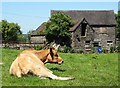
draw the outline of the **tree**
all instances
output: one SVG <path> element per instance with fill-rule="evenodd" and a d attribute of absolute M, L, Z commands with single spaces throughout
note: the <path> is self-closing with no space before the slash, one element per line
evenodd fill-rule
<path fill-rule="evenodd" d="M 69 31 L 69 28 L 73 26 L 74 23 L 73 22 L 71 18 L 70 16 L 69 18 L 69 16 L 59 12 L 60 13 L 53 14 L 48 22 L 47 21 L 45 33 L 46 35 L 46 40 L 47 38 L 48 42 L 52 42 L 55 41 L 55 43 L 63 45 L 65 45 L 69 46 L 71 42 L 70 39 L 71 35 Z"/>
<path fill-rule="evenodd" d="M 18 41 L 21 42 L 25 42 L 23 43 L 28 42 L 29 42 L 28 37 L 28 35 L 26 34 L 21 34 L 19 35 L 18 36 Z"/>
<path fill-rule="evenodd" d="M 31 35 L 34 31 L 35 30 L 30 30 L 27 32 L 28 42 L 31 42 Z"/>
<path fill-rule="evenodd" d="M 1 26 L 0 30 L 2 33 L 2 40 L 5 42 L 9 42 L 14 41 L 15 43 L 18 39 L 18 34 L 22 34 L 21 29 L 20 31 L 20 26 L 16 23 L 10 23 L 5 20 L 3 20 L 0 22 Z"/>

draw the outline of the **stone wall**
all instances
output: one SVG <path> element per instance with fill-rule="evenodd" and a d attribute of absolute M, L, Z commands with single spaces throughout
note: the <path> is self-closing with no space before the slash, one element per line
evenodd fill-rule
<path fill-rule="evenodd" d="M 112 46 L 115 46 L 115 27 L 93 27 L 94 31 L 95 29 L 95 34 L 94 41 L 98 41 L 99 42 L 101 47 L 107 49 L 108 49 Z M 110 44 L 111 42 L 111 45 Z"/>
<path fill-rule="evenodd" d="M 72 32 L 72 45 L 71 45 L 76 51 L 83 50 L 84 51 L 88 50 L 92 48 L 93 38 L 94 38 L 94 33 L 93 32 L 94 32 L 91 27 L 88 25 L 86 26 L 86 32 L 85 32 L 85 36 L 81 36 L 81 25 L 74 32 Z M 87 43 L 86 41 L 88 41 Z M 90 41 L 90 42 L 89 41 Z M 89 43 L 88 42 L 89 42 Z"/>
<path fill-rule="evenodd" d="M 31 36 L 31 43 L 43 43 L 43 45 L 46 41 L 46 39 L 44 35 L 41 36 L 41 35 L 37 36 Z"/>
<path fill-rule="evenodd" d="M 88 25 L 87 24 L 85 36 L 81 36 L 81 23 L 80 26 L 73 32 L 72 33 L 72 45 L 71 45 L 73 48 L 74 49 L 78 51 L 78 50 L 82 50 L 86 52 L 87 51 L 91 51 L 92 47 L 93 49 L 94 47 L 94 43 L 98 42 L 98 46 L 95 46 L 96 47 L 101 46 L 103 50 L 104 49 L 110 50 L 110 47 L 114 47 L 115 45 L 115 29 L 114 25 L 113 27 L 109 26 L 111 27 L 107 26 L 109 27 L 92 27 L 92 28 Z"/>

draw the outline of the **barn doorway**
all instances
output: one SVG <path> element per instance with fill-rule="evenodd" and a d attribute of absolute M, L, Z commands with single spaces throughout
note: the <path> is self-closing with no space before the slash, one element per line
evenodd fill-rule
<path fill-rule="evenodd" d="M 81 28 L 81 36 L 85 36 L 86 28 L 87 24 L 86 23 L 82 23 Z"/>

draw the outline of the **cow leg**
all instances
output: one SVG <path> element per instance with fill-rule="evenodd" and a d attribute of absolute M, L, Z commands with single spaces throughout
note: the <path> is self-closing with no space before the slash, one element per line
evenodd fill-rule
<path fill-rule="evenodd" d="M 25 68 L 22 69 L 22 74 L 27 74 L 29 71 L 29 69 Z"/>
<path fill-rule="evenodd" d="M 53 74 L 52 71 L 51 71 L 44 66 L 40 67 L 35 67 L 33 72 L 32 70 L 33 73 L 41 78 L 46 77 L 57 80 L 71 80 L 75 78 L 69 77 L 59 77 Z"/>
<path fill-rule="evenodd" d="M 21 75 L 25 75 L 29 73 L 27 72 L 30 72 L 30 67 L 27 65 L 22 64 L 24 63 L 19 63 L 19 66 L 21 71 Z M 26 62 L 26 64 L 27 64 L 27 63 Z"/>
<path fill-rule="evenodd" d="M 16 76 L 19 77 L 21 77 L 22 73 L 19 66 L 18 66 L 16 71 L 14 72 L 16 72 Z"/>
<path fill-rule="evenodd" d="M 19 66 L 18 65 L 18 64 L 16 59 L 12 64 L 9 71 L 11 75 L 14 75 L 18 77 L 21 77 L 21 70 Z"/>
<path fill-rule="evenodd" d="M 21 76 L 21 72 L 17 72 L 16 76 L 20 78 Z"/>
<path fill-rule="evenodd" d="M 46 77 L 40 77 L 40 79 L 46 79 Z"/>
<path fill-rule="evenodd" d="M 57 80 L 72 80 L 76 78 L 70 77 L 59 77 L 51 73 L 49 73 L 48 76 L 49 78 Z"/>

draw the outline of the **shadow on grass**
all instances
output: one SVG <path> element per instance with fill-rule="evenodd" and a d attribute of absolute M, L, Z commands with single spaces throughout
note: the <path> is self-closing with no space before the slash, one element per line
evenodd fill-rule
<path fill-rule="evenodd" d="M 50 68 L 50 70 L 53 70 L 61 72 L 65 72 L 66 70 L 61 69 L 56 67 L 57 68 Z"/>

